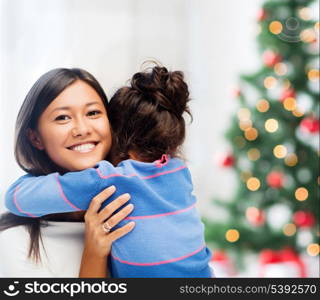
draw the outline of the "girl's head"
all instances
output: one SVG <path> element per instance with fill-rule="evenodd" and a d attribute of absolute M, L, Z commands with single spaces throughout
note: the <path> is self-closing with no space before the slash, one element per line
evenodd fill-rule
<path fill-rule="evenodd" d="M 176 156 L 185 138 L 185 121 L 182 115 L 186 112 L 191 115 L 188 107 L 189 97 L 188 87 L 184 79 L 183 73 L 179 71 L 170 72 L 165 68 L 157 65 L 150 70 L 137 73 L 132 77 L 130 86 L 120 88 L 110 100 L 108 109 L 110 121 L 113 133 L 113 145 L 112 152 L 113 160 L 117 162 L 130 157 L 134 157 L 142 161 L 150 162 L 160 158 L 162 154 L 168 154 L 172 156 Z"/>
<path fill-rule="evenodd" d="M 41 76 L 33 86 L 27 95 L 18 114 L 16 125 L 15 153 L 18 164 L 26 171 L 33 174 L 46 174 L 57 171 L 72 171 L 81 170 L 92 166 L 99 161 L 105 158 L 111 146 L 111 136 L 107 114 L 107 97 L 97 80 L 88 72 L 80 69 L 70 69 L 60 68 L 52 70 Z"/>

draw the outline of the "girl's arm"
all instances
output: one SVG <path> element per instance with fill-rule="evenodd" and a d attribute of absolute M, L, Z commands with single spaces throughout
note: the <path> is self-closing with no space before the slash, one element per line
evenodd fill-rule
<path fill-rule="evenodd" d="M 54 173 L 48 175 L 40 176 L 25 175 L 20 178 L 13 184 L 9 188 L 5 196 L 5 203 L 8 210 L 16 215 L 27 217 L 38 217 L 49 214 L 87 210 L 92 198 L 100 192 L 104 188 L 111 184 L 112 175 L 118 176 L 124 172 L 123 168 L 119 167 L 115 168 L 113 165 L 106 161 L 100 161 L 96 167 L 77 172 L 71 172 L 61 175 Z"/>

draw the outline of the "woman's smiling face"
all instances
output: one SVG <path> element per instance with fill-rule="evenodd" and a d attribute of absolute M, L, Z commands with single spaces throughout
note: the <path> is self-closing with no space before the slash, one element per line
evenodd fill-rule
<path fill-rule="evenodd" d="M 111 147 L 111 135 L 109 122 L 106 110 L 101 98 L 95 90 L 89 85 L 83 81 L 79 80 L 68 87 L 54 99 L 41 115 L 38 122 L 37 130 L 30 132 L 29 136 L 34 146 L 41 150 L 46 151 L 48 155 L 55 164 L 64 169 L 70 171 L 77 171 L 92 167 L 99 161 L 105 159 Z"/>

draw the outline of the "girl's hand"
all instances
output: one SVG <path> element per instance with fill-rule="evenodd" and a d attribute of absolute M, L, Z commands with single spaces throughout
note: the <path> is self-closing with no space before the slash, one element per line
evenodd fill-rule
<path fill-rule="evenodd" d="M 130 222 L 122 227 L 110 232 L 106 229 L 112 228 L 132 212 L 133 208 L 132 204 L 128 205 L 112 216 L 111 216 L 115 211 L 126 203 L 130 198 L 130 194 L 123 194 L 109 204 L 99 212 L 102 203 L 113 194 L 116 190 L 114 186 L 112 186 L 107 188 L 93 198 L 87 211 L 84 216 L 85 222 L 85 236 L 84 247 L 80 271 L 80 277 L 106 277 L 106 259 L 111 250 L 112 242 L 118 239 L 132 230 L 135 224 L 134 222 Z"/>

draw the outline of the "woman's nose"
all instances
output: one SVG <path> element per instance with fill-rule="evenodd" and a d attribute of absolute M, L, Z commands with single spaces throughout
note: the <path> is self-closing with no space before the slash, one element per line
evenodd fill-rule
<path fill-rule="evenodd" d="M 74 124 L 74 125 L 71 132 L 73 137 L 81 136 L 85 136 L 91 133 L 91 128 L 89 124 L 84 120 L 77 120 Z"/>

